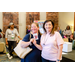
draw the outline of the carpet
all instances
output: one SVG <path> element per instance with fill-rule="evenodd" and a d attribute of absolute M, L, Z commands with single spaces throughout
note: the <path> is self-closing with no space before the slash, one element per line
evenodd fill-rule
<path fill-rule="evenodd" d="M 0 53 L 0 62 L 21 62 L 21 60 L 18 56 L 14 55 L 12 59 L 8 59 L 7 55 L 3 53 Z M 72 60 L 64 57 L 62 57 L 62 61 L 60 62 L 75 62 L 75 61 Z"/>
<path fill-rule="evenodd" d="M 8 59 L 7 55 L 2 53 L 0 53 L 0 62 L 20 62 L 21 60 L 18 56 L 14 55 L 12 59 Z"/>

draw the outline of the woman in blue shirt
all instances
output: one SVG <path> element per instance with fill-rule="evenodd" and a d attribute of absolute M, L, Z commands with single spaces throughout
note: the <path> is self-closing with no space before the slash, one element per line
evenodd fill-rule
<path fill-rule="evenodd" d="M 39 32 L 39 27 L 37 23 L 32 23 L 31 28 L 31 33 L 28 33 L 23 39 L 21 45 L 22 48 L 24 48 L 28 46 L 33 49 L 28 55 L 27 53 L 27 56 L 23 59 L 21 59 L 21 62 L 41 62 L 41 50 L 40 50 L 31 42 L 35 41 L 33 40 L 36 39 L 37 44 L 40 45 L 40 40 L 41 34 Z M 31 39 L 29 39 L 30 37 L 31 34 Z M 36 35 L 36 37 L 33 36 Z"/>

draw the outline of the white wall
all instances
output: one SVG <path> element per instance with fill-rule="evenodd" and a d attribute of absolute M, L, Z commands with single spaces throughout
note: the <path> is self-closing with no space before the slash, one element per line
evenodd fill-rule
<path fill-rule="evenodd" d="M 2 15 L 3 17 L 2 12 L 0 12 L 0 27 L 3 31 L 3 23 L 2 19 L 4 19 L 2 17 Z"/>
<path fill-rule="evenodd" d="M 74 27 L 74 12 L 59 12 L 59 23 L 58 23 L 61 29 L 64 30 L 68 24 L 69 25 L 72 26 L 73 25 Z"/>
<path fill-rule="evenodd" d="M 26 32 L 26 12 L 19 12 L 19 33 L 21 38 L 23 38 L 25 36 Z"/>

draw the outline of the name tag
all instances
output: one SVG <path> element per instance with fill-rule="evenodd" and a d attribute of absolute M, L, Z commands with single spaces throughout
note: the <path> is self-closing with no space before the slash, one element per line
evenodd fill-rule
<path fill-rule="evenodd" d="M 14 39 L 15 37 L 14 33 L 13 35 L 12 33 L 11 38 Z"/>

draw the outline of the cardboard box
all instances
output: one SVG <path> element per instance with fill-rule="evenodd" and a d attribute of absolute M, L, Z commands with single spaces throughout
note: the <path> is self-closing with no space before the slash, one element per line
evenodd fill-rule
<path fill-rule="evenodd" d="M 68 42 L 68 38 L 63 38 L 64 42 Z"/>
<path fill-rule="evenodd" d="M 66 52 L 71 52 L 72 50 L 72 43 L 68 42 L 64 42 L 63 46 L 63 50 L 61 51 Z"/>

